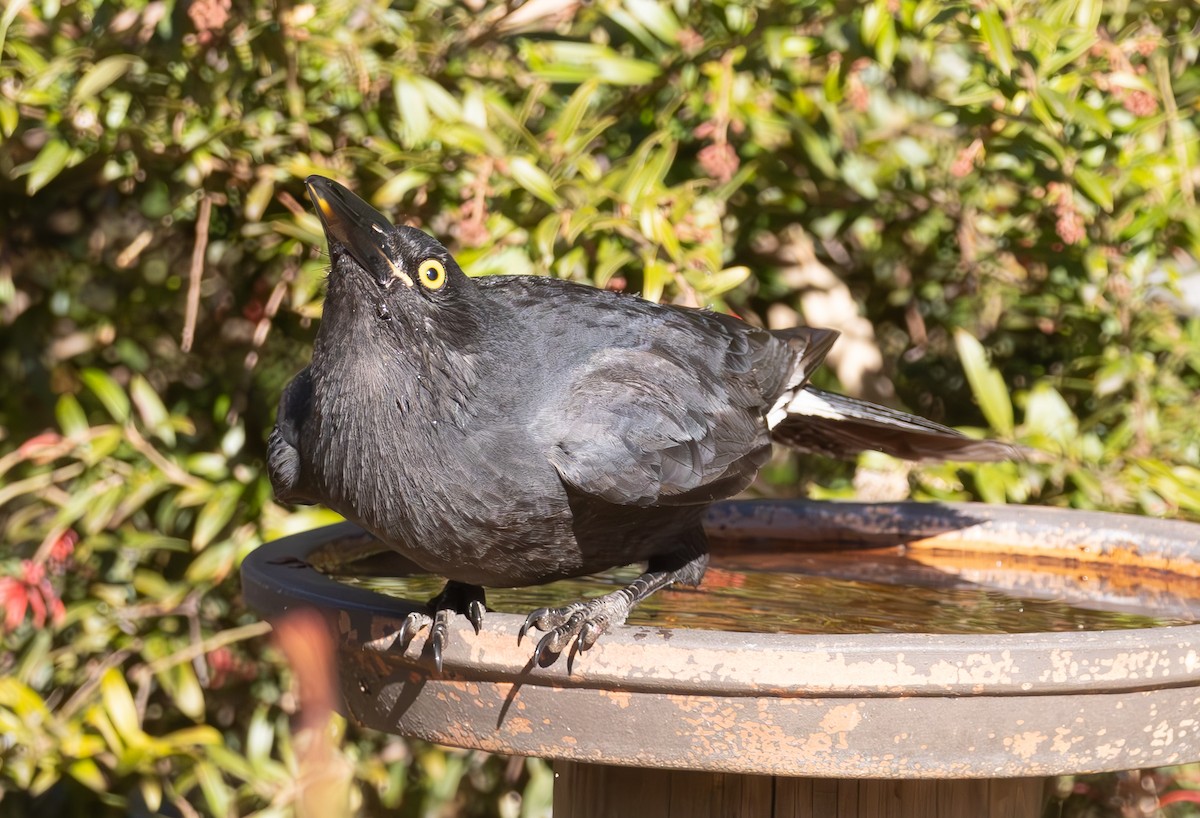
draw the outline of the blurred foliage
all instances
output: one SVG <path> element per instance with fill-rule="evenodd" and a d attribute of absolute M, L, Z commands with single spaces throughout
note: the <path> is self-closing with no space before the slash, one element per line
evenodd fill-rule
<path fill-rule="evenodd" d="M 290 515 L 272 503 L 261 464 L 280 387 L 303 363 L 320 309 L 323 235 L 303 201 L 302 178 L 319 172 L 354 186 L 388 214 L 437 233 L 471 274 L 551 274 L 689 304 L 730 308 L 754 322 L 796 315 L 822 325 L 795 267 L 797 252 L 831 268 L 871 324 L 883 366 L 865 377 L 912 409 L 947 423 L 984 427 L 1050 453 L 1045 462 L 917 468 L 870 456 L 849 467 L 803 462 L 805 482 L 772 491 L 846 497 L 876 478 L 915 497 L 1029 502 L 1200 518 L 1200 433 L 1193 408 L 1200 389 L 1200 321 L 1175 290 L 1199 258 L 1200 10 L 1192 0 L 992 0 L 956 5 L 924 0 L 707 2 L 644 0 L 397 3 L 372 0 L 253 4 L 238 0 L 6 0 L 0 17 L 0 378 L 15 387 L 0 391 L 0 599 L 5 617 L 0 672 L 0 815 L 44 807 L 52 813 L 287 814 L 303 800 L 300 730 L 289 671 L 237 594 L 237 561 L 262 540 L 328 520 L 316 509 Z M 545 764 L 515 764 L 355 731 L 334 718 L 324 736 L 354 776 L 346 809 L 365 813 L 533 815 L 546 809 L 550 784 Z"/>

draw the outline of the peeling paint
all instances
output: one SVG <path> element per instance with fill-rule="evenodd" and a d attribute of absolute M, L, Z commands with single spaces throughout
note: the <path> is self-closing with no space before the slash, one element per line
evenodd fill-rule
<path fill-rule="evenodd" d="M 862 716 L 858 705 L 853 704 L 832 707 L 822 719 L 820 723 L 823 730 L 832 733 L 845 733 L 853 730 L 862 722 Z"/>
<path fill-rule="evenodd" d="M 1044 733 L 1033 731 L 1026 731 L 1006 738 L 1003 745 L 1017 756 L 1025 760 L 1033 758 L 1038 751 L 1038 747 L 1049 739 Z"/>

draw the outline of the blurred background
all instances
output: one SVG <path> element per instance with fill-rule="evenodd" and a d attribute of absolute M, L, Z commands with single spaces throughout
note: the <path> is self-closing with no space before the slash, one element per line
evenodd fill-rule
<path fill-rule="evenodd" d="M 303 193 L 302 178 L 317 172 L 349 185 L 391 217 L 437 234 L 470 274 L 550 274 L 677 303 L 725 309 L 765 326 L 805 322 L 845 332 L 818 383 L 1047 451 L 1047 462 L 913 467 L 876 455 L 846 465 L 780 454 L 755 491 L 774 496 L 946 499 L 1047 504 L 1200 520 L 1200 208 L 1200 7 L 1192 0 L 931 0 L 696 2 L 689 0 L 529 0 L 525 3 L 361 0 L 0 0 L 0 557 L 0 815 L 257 815 L 546 816 L 553 778 L 545 763 L 442 749 L 358 729 L 328 714 L 328 676 L 296 679 L 289 666 L 326 667 L 312 622 L 296 621 L 274 636 L 240 601 L 237 565 L 260 542 L 335 519 L 327 511 L 276 506 L 262 461 L 281 386 L 304 364 L 321 310 L 325 239 Z M 1047 816 L 1200 816 L 1195 767 L 1063 780 Z"/>

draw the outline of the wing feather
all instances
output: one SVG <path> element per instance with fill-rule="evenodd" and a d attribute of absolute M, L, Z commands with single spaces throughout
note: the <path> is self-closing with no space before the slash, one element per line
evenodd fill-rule
<path fill-rule="evenodd" d="M 640 506 L 697 504 L 729 496 L 748 486 L 770 453 L 771 440 L 762 414 L 761 399 L 740 389 L 737 381 L 720 376 L 719 360 L 711 367 L 681 364 L 646 349 L 608 349 L 598 353 L 573 380 L 563 403 L 547 407 L 542 418 L 553 425 L 555 441 L 548 457 L 562 479 L 577 490 L 615 504 Z"/>

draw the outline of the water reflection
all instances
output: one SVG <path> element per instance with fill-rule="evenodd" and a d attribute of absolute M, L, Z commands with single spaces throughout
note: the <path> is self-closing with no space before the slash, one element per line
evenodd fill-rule
<path fill-rule="evenodd" d="M 1103 572 L 1078 570 L 1066 563 L 1024 562 L 952 552 L 906 555 L 903 548 L 818 549 L 808 544 L 792 552 L 773 543 L 758 550 L 743 541 L 726 550 L 715 542 L 713 562 L 700 589 L 670 589 L 653 596 L 633 611 L 629 624 L 745 632 L 824 633 L 916 632 L 950 634 L 1132 629 L 1194 623 L 1193 609 L 1200 612 L 1200 591 L 1194 580 L 1113 567 Z M 487 589 L 487 601 L 493 611 L 524 615 L 532 609 L 605 594 L 632 581 L 641 569 L 634 565 L 583 578 L 518 589 Z M 408 600 L 425 601 L 440 591 L 444 580 L 426 574 L 402 577 L 370 575 L 386 568 L 339 564 L 333 556 L 356 550 L 327 545 L 324 569 L 346 583 Z"/>

